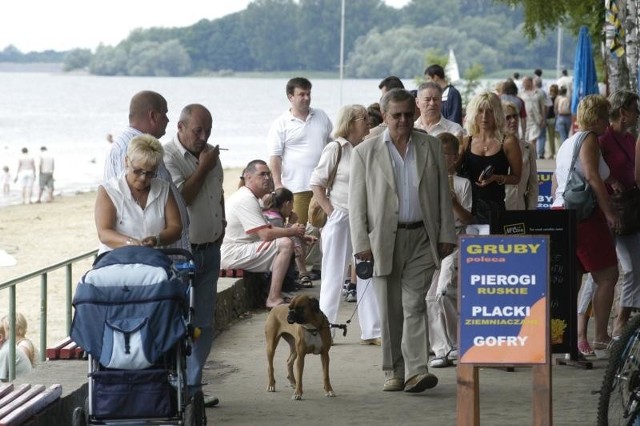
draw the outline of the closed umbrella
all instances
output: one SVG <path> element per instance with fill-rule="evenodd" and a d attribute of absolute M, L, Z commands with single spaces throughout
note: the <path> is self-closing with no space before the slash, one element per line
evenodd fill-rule
<path fill-rule="evenodd" d="M 593 54 L 591 39 L 588 30 L 586 26 L 582 26 L 580 30 L 575 53 L 573 83 L 573 88 L 571 104 L 572 113 L 577 115 L 577 109 L 579 101 L 586 95 L 595 94 L 599 93 L 595 64 Z"/>

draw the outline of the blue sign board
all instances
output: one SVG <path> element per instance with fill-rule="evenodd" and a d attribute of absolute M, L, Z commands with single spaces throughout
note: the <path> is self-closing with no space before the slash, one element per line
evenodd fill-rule
<path fill-rule="evenodd" d="M 459 359 L 461 363 L 486 364 L 542 364 L 548 362 L 549 350 L 549 296 L 548 289 L 549 267 L 549 237 L 545 235 L 524 236 L 488 235 L 484 236 L 460 236 L 459 241 L 460 250 L 459 263 L 460 312 L 459 329 Z"/>

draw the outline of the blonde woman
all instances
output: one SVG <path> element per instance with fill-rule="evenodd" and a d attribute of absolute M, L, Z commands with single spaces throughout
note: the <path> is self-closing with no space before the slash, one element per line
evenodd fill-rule
<path fill-rule="evenodd" d="M 520 148 L 522 153 L 522 177 L 518 185 L 505 185 L 506 196 L 505 203 L 506 210 L 535 210 L 537 207 L 539 191 L 537 172 L 536 152 L 534 147 L 523 139 L 519 139 Z M 519 120 L 519 113 L 514 103 L 502 101 L 506 122 L 506 132 L 518 137 L 518 132 L 520 125 Z"/>
<path fill-rule="evenodd" d="M 459 174 L 471 181 L 473 202 L 472 213 L 476 224 L 490 224 L 492 215 L 505 210 L 505 185 L 515 185 L 519 184 L 522 171 L 522 155 L 517 137 L 506 133 L 505 117 L 499 97 L 493 93 L 485 91 L 474 96 L 468 105 L 465 126 L 468 136 L 460 147 Z M 485 172 L 488 168 L 492 169 L 489 173 Z"/>
<path fill-rule="evenodd" d="M 126 173 L 121 177 L 111 179 L 99 187 L 95 207 L 95 219 L 100 243 L 100 253 L 119 247 L 130 245 L 139 245 L 153 247 L 171 244 L 180 238 L 182 227 L 178 206 L 167 182 L 156 178 L 158 167 L 163 160 L 164 151 L 159 141 L 153 136 L 146 134 L 133 138 L 128 147 L 126 159 Z"/>

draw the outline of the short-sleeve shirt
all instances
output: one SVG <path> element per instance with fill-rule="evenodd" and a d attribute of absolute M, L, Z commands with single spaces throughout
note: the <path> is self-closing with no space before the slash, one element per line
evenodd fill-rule
<path fill-rule="evenodd" d="M 282 185 L 295 193 L 310 191 L 310 177 L 319 160 L 324 147 L 331 140 L 330 136 L 333 128 L 331 121 L 325 112 L 319 109 L 311 108 L 306 120 L 302 120 L 287 111 L 275 120 L 271 126 L 267 138 L 269 156 L 278 156 L 282 158 Z"/>
<path fill-rule="evenodd" d="M 257 231 L 270 226 L 265 219 L 259 202 L 251 190 L 246 187 L 240 187 L 228 200 L 225 206 L 227 214 L 227 226 L 223 244 L 223 251 L 225 246 L 242 245 L 259 241 L 260 237 L 258 236 Z"/>
<path fill-rule="evenodd" d="M 223 170 L 219 158 L 216 165 L 206 176 L 201 188 L 194 200 L 187 207 L 190 216 L 189 237 L 192 244 L 202 244 L 217 241 L 222 234 L 224 229 L 222 221 L 224 217 L 223 204 Z M 165 151 L 164 162 L 171 175 L 174 184 L 181 192 L 185 182 L 196 170 L 198 166 L 198 159 L 183 147 L 176 135 L 170 142 L 164 145 Z"/>

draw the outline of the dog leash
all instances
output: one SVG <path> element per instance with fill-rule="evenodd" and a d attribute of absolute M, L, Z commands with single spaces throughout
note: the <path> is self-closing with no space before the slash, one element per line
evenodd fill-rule
<path fill-rule="evenodd" d="M 348 320 L 347 319 L 346 324 L 350 324 L 352 319 L 356 313 L 359 305 L 362 299 L 362 296 L 358 297 L 357 296 L 356 304 L 352 313 Z M 362 295 L 364 295 L 372 281 L 372 279 L 368 279 L 365 287 L 362 293 Z M 346 335 L 346 330 L 345 333 Z"/>

